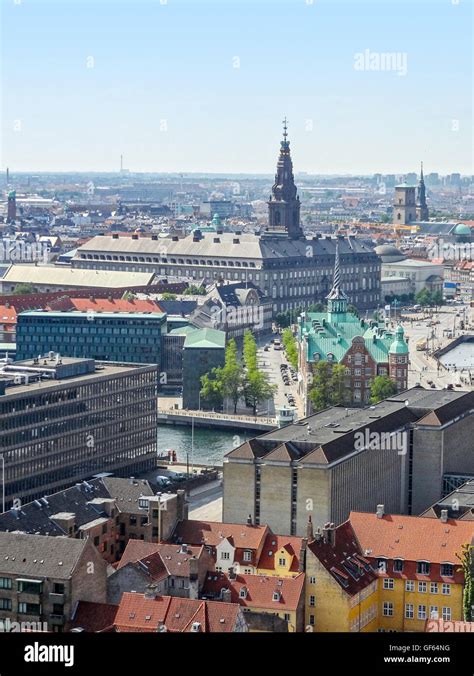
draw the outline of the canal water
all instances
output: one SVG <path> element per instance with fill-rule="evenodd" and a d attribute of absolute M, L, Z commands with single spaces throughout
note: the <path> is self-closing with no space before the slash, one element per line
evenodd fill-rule
<path fill-rule="evenodd" d="M 163 424 L 158 424 L 158 450 L 159 454 L 172 450 L 176 451 L 178 462 L 185 464 L 188 456 L 190 464 L 194 463 L 200 465 L 222 465 L 223 458 L 226 453 L 257 434 L 243 430 L 229 430 L 198 428 L 194 427 L 194 454 L 192 450 L 192 436 L 191 427 L 185 426 L 175 426 Z"/>
<path fill-rule="evenodd" d="M 455 366 L 458 369 L 474 369 L 474 335 L 472 338 L 458 345 L 451 350 L 440 357 L 439 360 L 444 366 L 449 367 Z"/>

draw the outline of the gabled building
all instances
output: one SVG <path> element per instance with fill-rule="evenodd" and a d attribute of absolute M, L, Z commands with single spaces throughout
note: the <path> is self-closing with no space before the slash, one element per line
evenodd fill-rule
<path fill-rule="evenodd" d="M 336 527 L 332 524 L 327 524 L 313 536 L 312 523 L 309 521 L 308 543 L 306 561 L 306 582 L 305 625 L 315 632 L 367 632 L 376 631 L 378 627 L 378 579 L 376 569 L 369 559 L 364 556 L 349 521 Z"/>
<path fill-rule="evenodd" d="M 227 573 L 208 573 L 203 590 L 203 597 L 226 602 L 238 603 L 247 613 L 258 616 L 248 619 L 250 630 L 264 630 L 265 624 L 265 616 L 276 616 L 283 620 L 287 623 L 287 632 L 302 632 L 304 627 L 304 586 L 305 576 L 302 572 L 294 578 L 259 575 L 238 575 L 232 569 Z"/>
<path fill-rule="evenodd" d="M 244 615 L 238 604 L 214 602 L 209 600 L 199 600 L 176 598 L 168 596 L 159 596 L 151 592 L 147 594 L 124 593 L 115 618 L 115 631 L 120 632 L 155 632 L 190 633 L 240 633 L 248 630 Z"/>
<path fill-rule="evenodd" d="M 463 619 L 463 597 L 464 577 L 459 559 L 464 545 L 474 546 L 474 523 L 470 521 L 442 520 L 385 513 L 383 505 L 379 505 L 376 513 L 351 512 L 349 521 L 364 557 L 376 568 L 379 579 L 379 629 L 383 631 L 424 631 L 426 619 L 441 619 L 445 621 L 458 621 Z"/>
<path fill-rule="evenodd" d="M 336 255 L 333 286 L 327 298 L 327 313 L 305 313 L 298 318 L 299 367 L 302 377 L 299 383 L 299 388 L 305 407 L 306 415 L 312 412 L 309 391 L 311 386 L 314 366 L 323 360 L 332 364 L 343 364 L 345 368 L 345 380 L 346 404 L 360 406 L 368 403 L 371 395 L 371 384 L 376 376 L 382 375 L 390 377 L 397 386 L 397 392 L 407 389 L 409 357 L 408 346 L 404 338 L 403 328 L 399 325 L 394 333 L 378 326 L 376 322 L 359 319 L 348 310 L 348 298 L 341 286 L 341 270 L 338 246 L 336 244 Z"/>

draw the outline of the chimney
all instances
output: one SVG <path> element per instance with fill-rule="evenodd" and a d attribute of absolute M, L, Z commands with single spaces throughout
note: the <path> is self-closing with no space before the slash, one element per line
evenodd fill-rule
<path fill-rule="evenodd" d="M 247 518 L 247 525 L 252 525 L 252 516 L 250 513 Z"/>
<path fill-rule="evenodd" d="M 327 531 L 327 542 L 333 547 L 335 547 L 336 541 L 336 533 L 335 524 L 331 522 L 328 526 Z"/>
<path fill-rule="evenodd" d="M 306 537 L 308 541 L 308 542 L 312 542 L 314 539 L 314 535 L 312 519 L 311 515 L 308 516 L 307 529 Z"/>
<path fill-rule="evenodd" d="M 447 523 L 448 519 L 448 510 L 446 509 L 442 509 L 441 512 L 440 517 L 440 521 L 443 523 Z"/>
<path fill-rule="evenodd" d="M 314 538 L 317 543 L 320 543 L 322 538 L 322 536 L 321 529 L 318 527 L 315 534 L 315 538 Z"/>
<path fill-rule="evenodd" d="M 376 511 L 376 515 L 378 519 L 382 519 L 384 515 L 384 504 L 378 504 L 377 507 Z"/>
<path fill-rule="evenodd" d="M 132 485 L 134 484 L 135 478 L 136 477 L 131 476 L 129 479 L 129 483 Z"/>
<path fill-rule="evenodd" d="M 322 538 L 324 543 L 327 543 L 328 541 L 328 532 L 330 525 L 330 523 L 328 522 L 326 523 L 325 523 L 323 528 L 322 531 Z"/>
<path fill-rule="evenodd" d="M 231 593 L 230 589 L 222 589 L 221 592 L 221 599 L 222 601 L 227 603 L 231 603 Z"/>
<path fill-rule="evenodd" d="M 200 632 L 201 632 L 201 623 L 199 622 L 194 622 L 192 623 L 191 632 L 195 633 Z"/>
<path fill-rule="evenodd" d="M 229 579 L 234 580 L 236 579 L 236 575 L 235 570 L 233 567 L 230 567 L 228 571 L 228 573 Z"/>
<path fill-rule="evenodd" d="M 185 554 L 189 553 L 188 552 L 188 545 L 183 543 L 180 548 L 180 553 Z"/>
<path fill-rule="evenodd" d="M 156 599 L 158 595 L 158 593 L 156 585 L 150 585 L 148 586 L 147 586 L 144 593 L 144 597 L 147 599 Z"/>
<path fill-rule="evenodd" d="M 199 572 L 198 568 L 199 564 L 198 559 L 194 556 L 192 556 L 189 561 L 189 599 L 199 599 Z"/>

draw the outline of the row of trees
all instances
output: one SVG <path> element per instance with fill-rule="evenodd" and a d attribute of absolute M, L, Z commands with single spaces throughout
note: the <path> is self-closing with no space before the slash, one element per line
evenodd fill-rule
<path fill-rule="evenodd" d="M 287 358 L 291 366 L 296 370 L 298 367 L 298 352 L 296 339 L 292 332 L 290 328 L 285 328 L 282 334 L 282 340 L 285 350 Z"/>
<path fill-rule="evenodd" d="M 276 385 L 271 385 L 268 376 L 258 368 L 257 357 L 257 346 L 254 336 L 250 331 L 246 331 L 244 335 L 242 359 L 239 355 L 235 339 L 230 339 L 227 344 L 225 355 L 225 364 L 221 367 L 213 368 L 211 372 L 201 377 L 201 396 L 210 407 L 221 408 L 225 399 L 229 399 L 232 403 L 235 414 L 239 400 L 243 398 L 252 409 L 255 416 L 259 404 L 271 398 L 276 390 Z"/>
<path fill-rule="evenodd" d="M 337 406 L 344 405 L 347 400 L 347 394 L 345 368 L 344 364 L 332 364 L 329 362 L 323 361 L 316 364 L 313 369 L 313 380 L 309 395 L 313 406 L 316 411 L 332 406 Z M 371 394 L 370 403 L 374 404 L 395 394 L 397 390 L 395 382 L 391 380 L 388 376 L 379 375 L 374 378 L 371 385 Z"/>
<path fill-rule="evenodd" d="M 443 295 L 441 291 L 432 292 L 426 288 L 424 288 L 416 294 L 415 299 L 416 303 L 422 306 L 427 307 L 435 307 L 439 306 L 443 304 Z"/>

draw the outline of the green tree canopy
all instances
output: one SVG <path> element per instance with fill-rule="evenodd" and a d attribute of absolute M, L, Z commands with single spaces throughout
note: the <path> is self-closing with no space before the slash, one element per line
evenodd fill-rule
<path fill-rule="evenodd" d="M 292 367 L 296 370 L 298 367 L 298 351 L 296 339 L 292 332 L 290 328 L 285 328 L 282 334 L 282 340 L 288 360 Z"/>
<path fill-rule="evenodd" d="M 379 402 L 397 393 L 396 383 L 387 376 L 381 375 L 375 377 L 372 383 L 371 390 L 371 396 L 370 401 L 374 404 Z"/>

